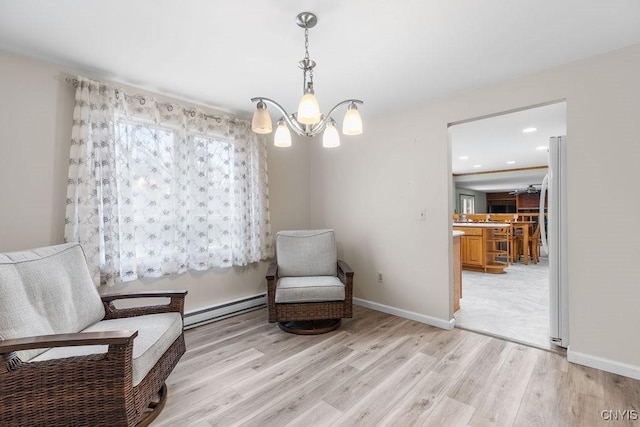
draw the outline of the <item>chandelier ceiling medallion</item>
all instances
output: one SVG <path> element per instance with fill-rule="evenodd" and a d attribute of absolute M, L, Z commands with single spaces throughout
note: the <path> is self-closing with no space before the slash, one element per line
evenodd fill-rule
<path fill-rule="evenodd" d="M 335 120 L 330 116 L 338 107 L 348 104 L 347 110 L 343 120 L 343 135 L 358 135 L 362 133 L 362 121 L 356 105 L 364 102 L 356 99 L 349 99 L 339 102 L 325 115 L 321 114 L 318 102 L 314 94 L 313 81 L 313 70 L 317 63 L 309 57 L 308 44 L 309 29 L 314 27 L 317 23 L 317 16 L 310 12 L 303 12 L 297 16 L 296 21 L 297 25 L 305 30 L 305 57 L 297 64 L 303 71 L 303 94 L 298 107 L 297 113 L 288 114 L 285 109 L 272 99 L 261 97 L 252 98 L 250 102 L 257 102 L 257 107 L 252 120 L 252 130 L 259 134 L 267 134 L 272 132 L 272 121 L 266 104 L 270 104 L 278 110 L 283 116 L 278 120 L 278 125 L 274 137 L 274 146 L 287 147 L 291 145 L 291 138 L 290 129 L 299 135 L 313 137 L 323 132 L 323 147 L 339 147 L 340 142 Z"/>

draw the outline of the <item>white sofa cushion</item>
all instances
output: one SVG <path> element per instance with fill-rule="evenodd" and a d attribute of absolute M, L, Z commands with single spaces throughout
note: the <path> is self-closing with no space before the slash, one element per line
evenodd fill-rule
<path fill-rule="evenodd" d="M 134 339 L 132 368 L 133 386 L 138 385 L 166 351 L 180 335 L 183 329 L 181 313 L 173 312 L 139 316 L 127 318 L 104 320 L 86 328 L 81 332 L 96 332 L 118 330 L 138 330 L 138 336 Z M 109 350 L 106 346 L 81 346 L 52 348 L 32 359 L 32 361 L 42 361 L 60 358 L 105 353 Z"/>
<path fill-rule="evenodd" d="M 90 276 L 83 250 L 77 242 L 26 251 L 0 254 L 0 340 L 42 335 L 78 332 L 103 318 L 105 313 L 99 294 Z M 18 352 L 18 356 L 25 362 L 47 349 L 37 349 Z"/>
<path fill-rule="evenodd" d="M 309 277 L 286 277 L 278 279 L 276 286 L 275 301 L 277 303 L 321 302 L 332 301 L 345 301 L 345 289 L 343 284 L 336 276 L 311 276 Z"/>
<path fill-rule="evenodd" d="M 337 276 L 337 254 L 333 230 L 293 230 L 291 231 L 281 231 L 276 234 L 276 251 L 279 277 L 322 276 Z"/>

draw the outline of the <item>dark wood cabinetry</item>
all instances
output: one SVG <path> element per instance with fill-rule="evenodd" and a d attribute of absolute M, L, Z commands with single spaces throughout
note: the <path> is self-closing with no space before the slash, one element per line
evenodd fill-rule
<path fill-rule="evenodd" d="M 517 195 L 517 202 L 516 200 L 518 210 L 529 210 L 527 211 L 536 210 L 536 212 L 539 208 L 540 197 L 540 193 L 522 193 Z"/>
<path fill-rule="evenodd" d="M 486 197 L 487 199 L 487 213 L 517 213 L 516 199 L 515 195 L 510 194 L 507 192 L 498 192 L 496 193 L 487 193 Z"/>
<path fill-rule="evenodd" d="M 528 193 L 524 192 L 516 195 L 505 192 L 497 192 L 495 193 L 487 193 L 487 213 L 523 213 L 538 212 L 539 208 L 540 193 Z"/>

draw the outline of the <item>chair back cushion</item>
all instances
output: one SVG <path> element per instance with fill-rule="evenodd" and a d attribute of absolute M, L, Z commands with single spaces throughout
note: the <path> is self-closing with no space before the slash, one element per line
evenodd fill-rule
<path fill-rule="evenodd" d="M 83 250 L 77 242 L 25 251 L 0 254 L 0 340 L 50 334 L 73 333 L 80 331 L 104 318 L 105 312 L 100 296 L 90 276 Z M 46 348 L 19 352 L 19 356 L 22 360 L 27 361 L 46 350 Z"/>
<path fill-rule="evenodd" d="M 276 236 L 276 252 L 279 277 L 324 276 L 337 276 L 337 254 L 333 230 L 292 230 L 292 231 L 279 231 Z"/>

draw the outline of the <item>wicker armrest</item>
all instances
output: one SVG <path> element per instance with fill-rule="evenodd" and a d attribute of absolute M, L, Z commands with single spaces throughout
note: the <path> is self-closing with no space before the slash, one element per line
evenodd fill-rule
<path fill-rule="evenodd" d="M 337 275 L 339 279 L 345 286 L 345 297 L 350 300 L 352 298 L 353 288 L 353 280 L 354 272 L 348 264 L 344 261 L 338 259 L 338 268 Z"/>
<path fill-rule="evenodd" d="M 272 262 L 269 267 L 266 274 L 266 279 L 269 280 L 273 280 L 276 278 L 277 274 L 278 267 L 276 262 Z"/>
<path fill-rule="evenodd" d="M 340 260 L 338 260 L 338 269 L 342 271 L 342 273 L 348 276 L 353 276 L 354 272 L 350 266 L 344 261 Z"/>
<path fill-rule="evenodd" d="M 129 343 L 138 335 L 138 331 L 123 330 L 118 331 L 112 331 L 60 334 L 43 335 L 39 336 L 11 339 L 0 341 L 0 354 L 5 354 L 17 351 L 28 350 L 40 348 L 62 347 L 69 346 L 102 345 L 121 345 Z"/>
<path fill-rule="evenodd" d="M 117 293 L 101 295 L 102 301 L 106 312 L 105 319 L 132 317 L 142 315 L 173 312 L 178 312 L 184 316 L 184 301 L 187 291 L 180 291 L 170 290 L 164 291 L 160 290 L 158 291 L 146 291 L 127 293 Z M 157 297 L 171 298 L 168 304 L 126 308 L 119 309 L 114 306 L 113 301 L 124 299 L 149 298 L 159 298 Z"/>
<path fill-rule="evenodd" d="M 163 290 L 158 290 L 156 291 L 145 291 L 125 293 L 117 293 L 107 294 L 101 295 L 102 300 L 109 302 L 120 299 L 148 298 L 157 297 L 184 298 L 189 291 Z"/>

